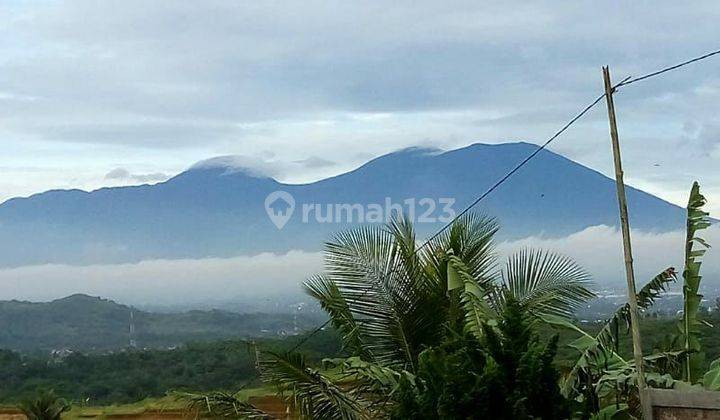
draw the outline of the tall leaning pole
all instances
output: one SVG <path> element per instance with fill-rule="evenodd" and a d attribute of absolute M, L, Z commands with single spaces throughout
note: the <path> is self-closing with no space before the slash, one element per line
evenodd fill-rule
<path fill-rule="evenodd" d="M 649 402 L 647 398 L 644 372 L 643 359 L 635 281 L 628 214 L 620 150 L 616 117 L 613 96 L 614 91 L 611 81 L 609 67 L 602 67 L 610 130 L 614 162 L 616 185 L 622 233 L 629 308 L 630 308 L 631 328 L 633 343 L 633 350 L 636 367 L 639 396 L 644 419 L 651 419 Z"/>

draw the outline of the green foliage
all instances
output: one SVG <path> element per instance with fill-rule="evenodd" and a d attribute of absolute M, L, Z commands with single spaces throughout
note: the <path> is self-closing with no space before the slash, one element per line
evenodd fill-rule
<path fill-rule="evenodd" d="M 696 233 L 709 226 L 708 213 L 702 210 L 705 200 L 696 181 L 692 187 L 687 208 L 687 233 L 685 247 L 685 260 L 683 294 L 684 311 L 680 327 L 682 344 L 679 349 L 675 346 L 678 340 L 665 338 L 660 351 L 643 358 L 646 368 L 645 379 L 649 386 L 661 388 L 684 388 L 693 387 L 702 371 L 703 354 L 700 342 L 703 326 L 707 324 L 698 318 L 702 295 L 698 294 L 701 278 L 700 273 L 701 259 L 709 245 Z M 561 320 L 555 319 L 548 320 L 555 325 L 576 330 L 581 335 L 572 345 L 580 351 L 581 356 L 565 379 L 564 394 L 584 403 L 585 413 L 599 413 L 602 402 L 614 397 L 616 406 L 621 400 L 626 404 L 630 413 L 638 414 L 637 395 L 637 367 L 620 356 L 619 324 L 623 323 L 630 327 L 629 305 L 625 304 L 615 313 L 594 337 Z M 665 289 L 666 285 L 677 278 L 674 269 L 670 268 L 657 276 L 637 293 L 638 307 L 647 309 Z M 720 362 L 713 364 L 701 380 L 707 389 L 720 389 Z M 684 382 L 680 381 L 677 374 L 680 369 Z"/>
<path fill-rule="evenodd" d="M 304 286 L 329 314 L 336 329 L 340 331 L 347 350 L 363 358 L 397 370 L 416 371 L 417 357 L 424 348 L 440 344 L 448 328 L 469 331 L 479 338 L 482 334 L 481 324 L 492 320 L 502 308 L 507 297 L 514 296 L 523 307 L 536 313 L 556 313 L 567 317 L 578 304 L 593 296 L 587 288 L 589 275 L 568 259 L 554 254 L 530 250 L 511 256 L 501 277 L 496 271 L 497 263 L 492 240 L 498 228 L 494 220 L 471 214 L 459 220 L 419 252 L 415 252 L 416 237 L 412 226 L 406 219 L 397 219 L 385 227 L 369 226 L 338 234 L 326 247 L 326 274 L 309 279 Z"/>
<path fill-rule="evenodd" d="M 502 413 L 507 392 L 502 388 L 503 382 L 502 373 L 495 362 L 484 353 L 474 336 L 468 335 L 460 337 L 424 351 L 420 355 L 417 376 L 414 382 L 407 381 L 401 382 L 397 392 L 393 396 L 394 403 L 391 408 L 391 417 L 398 419 L 414 418 L 423 419 L 441 418 L 446 419 L 476 417 L 481 418 L 498 418 L 488 417 L 489 413 Z"/>
<path fill-rule="evenodd" d="M 635 364 L 620 355 L 620 325 L 625 324 L 625 333 L 629 333 L 630 323 L 629 305 L 625 304 L 615 312 L 595 335 L 591 335 L 564 319 L 546 315 L 542 318 L 549 324 L 574 331 L 580 336 L 568 344 L 581 354 L 563 381 L 562 388 L 564 396 L 582 402 L 582 410 L 586 413 L 594 413 L 599 411 L 603 399 L 613 398 L 625 400 L 636 388 L 632 382 L 635 378 Z M 665 374 L 673 367 L 678 365 L 678 361 L 685 352 L 663 352 L 644 358 L 646 366 L 651 369 L 646 375 L 646 382 L 665 387 L 672 387 L 672 376 Z M 636 296 L 639 307 L 645 309 L 650 307 L 656 299 L 676 277 L 674 269 L 671 267 L 656 276 L 639 290 Z M 635 404 L 631 409 L 638 409 Z"/>
<path fill-rule="evenodd" d="M 702 380 L 702 384 L 705 389 L 715 391 L 720 391 L 720 359 L 715 359 L 711 364 L 708 371 L 704 375 Z"/>
<path fill-rule="evenodd" d="M 683 273 L 684 283 L 683 287 L 684 301 L 683 319 L 679 327 L 683 339 L 684 349 L 686 353 L 683 374 L 683 379 L 690 383 L 695 383 L 701 370 L 701 365 L 703 357 L 700 340 L 700 327 L 702 323 L 698 316 L 699 309 L 702 297 L 699 293 L 701 278 L 700 273 L 701 259 L 709 245 L 701 238 L 696 233 L 710 226 L 709 214 L 701 209 L 707 203 L 705 198 L 700 192 L 699 185 L 696 181 L 692 187 L 687 207 L 687 219 L 685 253 L 685 267 Z"/>
<path fill-rule="evenodd" d="M 58 394 L 72 401 L 83 401 L 90 396 L 89 404 L 114 404 L 138 401 L 146 397 L 162 397 L 169 389 L 189 393 L 209 393 L 214 390 L 225 389 L 232 394 L 247 383 L 241 394 L 249 387 L 257 386 L 254 355 L 244 342 L 216 342 L 184 346 L 171 351 L 155 350 L 140 352 L 133 358 L 118 354 L 90 355 L 51 364 L 46 360 L 0 350 L 0 403 L 10 404 L 17 403 L 21 398 L 35 395 L 37 388 L 55 389 Z M 340 383 L 373 386 L 370 392 L 396 396 L 398 383 L 413 380 L 414 376 L 406 371 L 395 372 L 364 361 L 356 357 L 328 360 L 332 372 L 339 370 L 348 373 L 339 377 Z M 664 343 L 666 334 L 675 327 L 676 320 L 669 318 L 644 318 L 641 323 L 645 354 L 671 351 L 674 347 Z M 338 335 L 329 330 L 316 335 L 303 346 L 303 353 L 316 363 L 324 357 L 338 358 L 340 345 Z M 578 359 L 578 352 L 567 345 L 577 340 L 578 333 L 570 330 L 559 330 L 560 337 L 555 364 L 564 372 L 568 372 Z M 720 357 L 720 334 L 703 324 L 703 347 L 709 361 Z M 258 341 L 259 347 L 283 351 L 292 347 L 298 338 L 289 338 L 282 341 Z M 624 360 L 631 360 L 632 350 L 630 340 L 622 340 L 618 353 Z M 584 331 L 594 338 L 601 327 L 594 324 L 583 324 Z M 538 325 L 540 337 L 551 336 L 553 331 Z M 713 312 L 709 321 L 720 325 L 720 313 Z M 654 371 L 666 372 L 666 368 L 657 367 L 661 361 L 652 361 Z M 353 380 L 355 373 L 361 376 L 361 380 Z M 146 380 L 147 376 L 153 376 L 154 381 Z M 371 378 L 383 378 L 372 383 Z M 676 360 L 667 366 L 678 365 Z"/>
<path fill-rule="evenodd" d="M 483 324 L 489 322 L 493 322 L 497 315 L 497 308 L 493 307 L 487 300 L 488 295 L 497 291 L 492 288 L 484 289 L 470 274 L 469 268 L 465 265 L 461 259 L 453 255 L 449 255 L 447 263 L 448 271 L 448 293 L 454 293 L 453 290 L 458 290 L 459 296 L 459 303 L 464 311 L 464 331 L 469 332 L 479 339 L 483 337 Z"/>
<path fill-rule="evenodd" d="M 394 396 L 399 389 L 404 386 L 409 385 L 414 387 L 416 384 L 416 376 L 410 372 L 404 371 L 395 371 L 390 368 L 362 360 L 360 357 L 355 356 L 339 359 L 326 359 L 322 362 L 326 368 L 339 369 L 340 375 L 340 382 L 342 382 L 345 388 L 358 395 L 381 394 L 389 396 Z M 385 404 L 381 403 L 375 408 L 378 409 Z"/>
<path fill-rule="evenodd" d="M 71 408 L 69 404 L 63 399 L 58 397 L 52 389 L 45 391 L 40 391 L 34 398 L 23 400 L 19 406 L 20 410 L 27 416 L 28 420 L 60 420 L 62 414 Z"/>
<path fill-rule="evenodd" d="M 452 336 L 440 346 L 423 351 L 419 358 L 419 368 L 415 382 L 406 381 L 400 389 L 397 401 L 392 410 L 392 417 L 399 419 L 412 418 L 430 418 L 453 419 L 478 418 L 510 419 L 521 418 L 541 418 L 545 419 L 566 418 L 569 413 L 567 401 L 561 396 L 557 384 L 559 375 L 553 365 L 557 342 L 557 336 L 543 345 L 531 328 L 532 320 L 514 299 L 509 299 L 501 315 L 497 328 L 484 324 L 485 332 L 481 343 L 474 335 Z"/>
<path fill-rule="evenodd" d="M 617 310 L 605 323 L 601 331 L 596 335 L 596 339 L 606 348 L 611 349 L 617 352 L 620 344 L 620 329 L 622 325 L 626 333 L 630 330 L 631 325 L 630 308 L 628 302 Z M 669 283 L 676 281 L 677 276 L 674 267 L 670 267 L 657 275 L 640 289 L 636 294 L 637 305 L 639 309 L 649 309 L 654 303 L 656 298 L 666 291 Z"/>
<path fill-rule="evenodd" d="M 503 276 L 504 284 L 510 295 L 524 307 L 531 310 L 536 314 L 550 314 L 568 318 L 572 316 L 576 307 L 595 296 L 587 287 L 590 281 L 589 274 L 569 258 L 552 253 L 536 250 L 524 250 L 513 255 L 508 259 Z M 552 293 L 547 292 L 552 289 Z"/>
<path fill-rule="evenodd" d="M 304 356 L 298 353 L 284 353 L 264 352 L 263 357 L 260 361 L 263 382 L 274 385 L 286 402 L 303 416 L 309 416 L 314 419 L 322 420 L 370 418 L 368 404 L 361 395 L 344 391 L 341 387 L 315 369 L 308 365 Z"/>
<path fill-rule="evenodd" d="M 547 344 L 540 343 L 532 328 L 532 321 L 522 305 L 513 298 L 508 299 L 496 332 L 490 327 L 486 325 L 486 347 L 489 354 L 496 362 L 504 380 L 504 388 L 510 395 L 506 400 L 512 407 L 512 416 L 506 418 L 525 418 L 529 417 L 546 419 L 565 418 L 568 413 L 567 403 L 560 393 L 558 385 L 559 375 L 552 364 L 556 353 L 558 336 L 554 336 Z"/>
<path fill-rule="evenodd" d="M 250 404 L 242 400 L 235 394 L 218 391 L 204 394 L 180 393 L 176 396 L 186 402 L 186 407 L 190 412 L 205 416 L 212 415 L 219 417 L 268 420 L 273 418 Z"/>
<path fill-rule="evenodd" d="M 590 420 L 629 420 L 634 418 L 629 414 L 629 408 L 627 404 L 610 404 L 600 410 L 591 417 L 590 416 Z"/>
<path fill-rule="evenodd" d="M 66 399 L 94 405 L 135 402 L 148 397 L 160 397 L 171 391 L 198 392 L 226 389 L 235 391 L 257 378 L 254 347 L 247 342 L 238 340 L 201 343 L 191 343 L 172 350 L 158 350 L 126 351 L 103 355 L 75 353 L 62 359 L 28 356 L 5 350 L 0 351 L 0 403 L 12 404 L 33 396 L 38 388 L 51 388 Z M 318 362 L 324 357 L 336 357 L 340 355 L 340 345 L 336 334 L 330 330 L 316 335 L 304 344 L 305 354 L 310 360 Z M 300 337 L 283 339 L 259 340 L 255 343 L 265 349 L 279 352 L 286 351 L 293 346 Z"/>
<path fill-rule="evenodd" d="M 342 332 L 345 348 L 396 369 L 414 369 L 420 344 L 437 342 L 444 317 L 423 309 L 434 306 L 441 313 L 448 308 L 438 284 L 431 284 L 422 274 L 418 257 L 414 250 L 414 233 L 411 225 L 403 220 L 398 220 L 384 229 L 365 227 L 338 234 L 326 247 L 326 277 L 316 277 L 307 281 L 306 288 L 312 296 L 318 298 L 323 308 L 329 308 L 328 312 L 336 329 Z"/>
<path fill-rule="evenodd" d="M 305 288 L 328 313 L 344 344 L 354 357 L 345 362 L 333 361 L 349 382 L 343 387 L 305 364 L 300 356 L 271 354 L 260 366 L 264 379 L 276 384 L 283 395 L 290 391 L 289 401 L 300 413 L 313 416 L 358 417 L 384 417 L 389 413 L 396 417 L 433 418 L 461 418 L 486 413 L 501 418 L 534 417 L 553 418 L 566 412 L 566 404 L 557 387 L 557 373 L 552 366 L 557 340 L 543 346 L 532 331 L 538 316 L 549 314 L 569 318 L 575 307 L 594 295 L 588 290 L 589 276 L 571 260 L 551 253 L 527 250 L 512 256 L 502 272 L 498 272 L 492 241 L 498 225 L 491 219 L 468 213 L 417 253 L 414 227 L 402 217 L 383 227 L 369 226 L 338 234 L 326 247 L 326 274 L 308 279 Z"/>

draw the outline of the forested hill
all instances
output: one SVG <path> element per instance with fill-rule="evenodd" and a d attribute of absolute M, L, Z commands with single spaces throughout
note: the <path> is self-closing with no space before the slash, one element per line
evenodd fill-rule
<path fill-rule="evenodd" d="M 242 314 L 219 310 L 176 313 L 153 313 L 139 310 L 109 300 L 79 294 L 49 302 L 39 303 L 16 301 L 0 301 L 0 348 L 11 349 L 26 352 L 45 352 L 64 349 L 100 352 L 125 348 L 130 344 L 130 313 L 132 313 L 135 332 L 133 337 L 139 347 L 170 347 L 191 341 L 210 340 L 237 337 L 271 337 L 293 332 L 296 326 L 300 331 L 317 325 L 318 319 L 302 314 L 296 317 L 291 314 Z"/>

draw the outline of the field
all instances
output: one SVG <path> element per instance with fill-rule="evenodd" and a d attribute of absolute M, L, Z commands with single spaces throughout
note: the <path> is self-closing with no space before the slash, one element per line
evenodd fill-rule
<path fill-rule="evenodd" d="M 149 398 L 134 403 L 128 404 L 101 406 L 90 406 L 74 405 L 72 409 L 62 416 L 66 419 L 169 419 L 194 418 L 193 413 L 187 410 L 183 401 L 176 396 L 167 396 L 158 398 Z M 268 413 L 283 413 L 285 407 L 281 400 L 275 397 L 271 389 L 264 387 L 259 387 L 242 390 L 237 395 L 244 400 L 248 400 Z M 24 420 L 26 417 L 20 413 L 15 407 L 0 408 L 0 420 Z"/>

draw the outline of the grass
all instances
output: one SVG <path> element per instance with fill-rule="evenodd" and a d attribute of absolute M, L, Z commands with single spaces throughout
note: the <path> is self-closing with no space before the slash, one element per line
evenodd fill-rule
<path fill-rule="evenodd" d="M 129 404 L 102 406 L 87 406 L 73 405 L 72 409 L 62 417 L 71 419 L 93 417 L 98 417 L 100 418 L 111 415 L 126 414 L 140 414 L 149 410 L 157 410 L 161 411 L 172 410 L 172 411 L 179 410 L 184 408 L 183 402 L 177 400 L 173 395 L 160 398 L 150 398 Z"/>
<path fill-rule="evenodd" d="M 103 406 L 87 406 L 73 405 L 72 409 L 63 416 L 63 418 L 72 419 L 103 418 L 116 415 L 138 415 L 148 411 L 177 411 L 185 409 L 185 402 L 174 395 L 157 398 L 148 398 L 134 403 L 126 404 Z M 274 391 L 269 387 L 258 387 L 239 390 L 238 395 L 241 400 L 246 400 L 252 397 L 259 396 L 274 395 Z"/>

